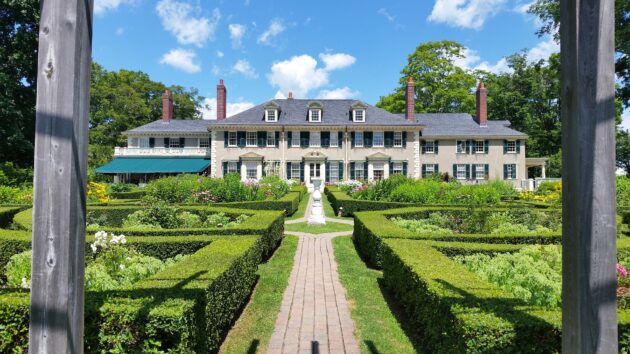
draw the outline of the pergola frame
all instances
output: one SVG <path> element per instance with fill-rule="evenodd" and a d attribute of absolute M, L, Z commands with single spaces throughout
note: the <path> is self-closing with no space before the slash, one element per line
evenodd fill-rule
<path fill-rule="evenodd" d="M 563 172 L 563 338 L 562 349 L 564 353 L 617 353 L 616 283 L 614 145 L 614 0 L 561 0 L 561 13 Z M 86 197 L 86 173 L 93 0 L 42 0 L 39 48 L 35 154 L 33 252 L 29 352 L 34 353 L 83 353 L 84 261 Z"/>

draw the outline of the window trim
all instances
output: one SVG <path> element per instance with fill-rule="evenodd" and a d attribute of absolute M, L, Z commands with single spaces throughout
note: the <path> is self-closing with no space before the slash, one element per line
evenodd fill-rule
<path fill-rule="evenodd" d="M 473 170 L 475 180 L 485 180 L 486 178 L 485 168 L 485 164 L 474 164 L 474 172 Z M 482 175 L 481 179 L 478 175 L 479 169 L 480 169 Z"/>
<path fill-rule="evenodd" d="M 459 154 L 467 154 L 467 145 L 466 140 L 456 140 L 456 153 Z M 464 147 L 463 148 L 462 151 L 459 150 L 460 146 Z"/>
<path fill-rule="evenodd" d="M 339 147 L 339 141 L 338 132 L 334 131 L 330 131 L 329 147 Z M 334 145 L 333 143 L 334 140 Z"/>
<path fill-rule="evenodd" d="M 333 161 L 329 163 L 329 173 L 330 171 L 328 178 L 331 183 L 334 183 L 339 182 L 340 175 L 339 171 L 339 165 L 337 161 Z M 333 181 L 333 177 L 334 175 L 334 179 Z"/>
<path fill-rule="evenodd" d="M 292 135 L 291 140 L 289 143 L 291 148 L 300 148 L 301 146 L 301 140 L 300 131 L 292 131 Z"/>
<path fill-rule="evenodd" d="M 354 109 L 353 112 L 353 121 L 356 122 L 361 122 L 361 123 L 365 122 L 366 116 L 366 110 L 364 109 Z M 362 118 L 359 120 L 357 117 L 357 113 L 361 112 Z"/>
<path fill-rule="evenodd" d="M 393 147 L 395 148 L 399 148 L 403 147 L 403 132 L 399 131 L 394 131 L 393 134 Z M 399 144 L 397 144 L 397 140 L 399 140 Z M 396 137 L 399 136 L 399 139 Z"/>
<path fill-rule="evenodd" d="M 291 179 L 296 180 L 300 180 L 301 178 L 301 163 L 297 162 L 292 162 L 290 163 L 291 173 Z"/>
<path fill-rule="evenodd" d="M 506 164 L 507 167 L 506 168 L 507 175 L 506 176 L 506 180 L 516 180 L 518 176 L 517 173 L 517 165 L 515 164 Z M 510 170 L 513 169 L 512 173 L 510 173 Z M 511 176 L 513 175 L 514 177 Z"/>
<path fill-rule="evenodd" d="M 172 148 L 181 148 L 179 139 L 181 138 L 177 137 L 170 137 L 169 140 L 169 149 Z"/>
<path fill-rule="evenodd" d="M 366 172 L 364 166 L 364 162 L 355 162 L 354 168 L 355 180 L 365 180 L 366 178 Z M 361 176 L 359 177 L 357 174 L 357 172 L 361 172 Z"/>
<path fill-rule="evenodd" d="M 364 148 L 364 132 L 362 131 L 355 131 L 355 140 L 354 147 Z M 361 138 L 359 139 L 358 137 L 360 133 Z M 359 143 L 360 141 L 360 145 Z"/>
<path fill-rule="evenodd" d="M 380 180 L 385 178 L 385 163 L 381 162 L 373 162 L 372 165 L 372 179 L 375 180 Z M 382 178 L 377 179 L 376 177 L 376 173 L 377 171 L 382 172 Z M 379 167 L 377 170 L 377 166 Z"/>
<path fill-rule="evenodd" d="M 384 131 L 375 131 L 373 132 L 372 143 L 372 147 L 381 148 L 385 146 L 384 143 Z M 377 145 L 377 136 L 381 137 L 380 138 L 380 144 Z"/>
<path fill-rule="evenodd" d="M 425 143 L 425 150 L 424 148 L 425 154 L 435 154 L 435 140 L 426 140 Z M 429 144 L 430 144 L 431 148 L 429 151 Z"/>
<path fill-rule="evenodd" d="M 237 147 L 238 145 L 238 136 L 237 131 L 228 131 L 228 139 L 227 146 L 230 147 Z M 234 142 L 233 145 L 231 142 L 232 138 L 233 138 Z M 232 136 L 233 134 L 233 137 Z"/>
<path fill-rule="evenodd" d="M 392 164 L 392 174 L 401 174 L 401 176 L 404 172 L 404 166 L 403 162 L 391 162 Z M 398 167 L 400 168 L 397 168 Z"/>
<path fill-rule="evenodd" d="M 258 145 L 258 136 L 257 131 L 247 131 L 246 134 L 246 147 L 257 147 Z M 254 144 L 250 144 L 250 134 L 253 134 L 254 136 Z"/>
<path fill-rule="evenodd" d="M 138 138 L 137 139 L 137 147 L 140 148 L 150 148 L 150 138 L 148 137 L 140 137 Z"/>
<path fill-rule="evenodd" d="M 309 143 L 308 147 L 311 148 L 316 148 L 321 147 L 321 132 L 317 131 L 311 131 L 309 135 Z"/>
<path fill-rule="evenodd" d="M 227 173 L 239 173 L 240 175 L 240 171 L 238 169 L 238 162 L 234 161 L 228 161 L 227 164 Z M 232 169 L 233 166 L 233 171 Z"/>
<path fill-rule="evenodd" d="M 432 174 L 436 172 L 435 169 L 435 164 L 425 164 L 425 168 L 424 166 L 425 171 L 425 175 L 427 175 Z M 431 170 L 429 172 L 429 166 Z"/>
<path fill-rule="evenodd" d="M 266 147 L 275 147 L 276 145 L 275 131 L 267 131 L 266 134 Z M 272 142 L 270 145 L 270 137 Z"/>
<path fill-rule="evenodd" d="M 276 109 L 265 109 L 265 121 L 268 122 L 277 122 L 278 120 L 278 110 Z M 274 118 L 275 119 L 270 119 L 269 114 L 269 113 L 273 112 Z"/>
<path fill-rule="evenodd" d="M 309 122 L 313 122 L 320 123 L 322 120 L 322 110 L 318 108 L 309 108 Z M 317 112 L 318 116 L 318 120 L 313 120 L 313 113 L 316 112 Z"/>
<path fill-rule="evenodd" d="M 466 166 L 468 165 L 464 164 L 456 164 L 456 174 L 455 178 L 458 180 L 467 180 Z M 463 177 L 460 177 L 460 172 L 463 172 Z M 460 171 L 460 166 L 462 169 L 462 171 Z"/>
<path fill-rule="evenodd" d="M 517 152 L 517 144 L 516 140 L 508 140 L 506 143 L 506 153 L 511 154 L 516 154 Z M 510 145 L 512 144 L 513 146 L 513 150 L 510 149 Z"/>
<path fill-rule="evenodd" d="M 486 144 L 485 140 L 474 140 L 474 151 L 472 151 L 476 154 L 484 154 L 486 146 L 484 145 Z M 478 150 L 479 147 L 478 144 L 481 143 L 481 151 Z"/>
<path fill-rule="evenodd" d="M 198 147 L 201 148 L 209 148 L 210 146 L 210 138 L 198 138 Z M 207 146 L 202 146 L 202 140 L 207 142 Z"/>

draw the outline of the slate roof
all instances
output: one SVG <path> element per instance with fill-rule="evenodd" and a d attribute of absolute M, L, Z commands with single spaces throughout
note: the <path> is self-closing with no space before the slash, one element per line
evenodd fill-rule
<path fill-rule="evenodd" d="M 527 138 L 526 134 L 510 128 L 510 122 L 506 120 L 489 120 L 485 128 L 476 123 L 471 115 L 466 113 L 416 113 L 416 117 L 417 123 L 424 126 L 422 133 L 422 137 L 444 137 L 457 136 L 480 137 L 490 137 L 494 136 L 501 137 L 514 137 Z M 404 118 L 404 114 L 397 114 L 401 117 Z"/>
<path fill-rule="evenodd" d="M 155 121 L 133 129 L 126 131 L 125 133 L 175 133 L 202 133 L 207 132 L 208 120 L 180 120 L 174 119 L 167 123 L 163 123 L 162 119 Z"/>
<path fill-rule="evenodd" d="M 314 126 L 343 126 L 347 125 L 366 126 L 417 126 L 417 123 L 409 122 L 403 117 L 389 112 L 371 105 L 367 105 L 365 122 L 353 122 L 351 112 L 352 106 L 362 101 L 354 100 L 320 99 L 276 99 L 257 106 L 227 118 L 221 121 L 210 121 L 210 126 L 215 125 L 261 125 L 266 126 L 291 125 Z M 280 113 L 278 122 L 265 122 L 264 115 L 265 105 L 271 102 L 276 103 L 279 107 Z M 308 106 L 310 102 L 316 102 L 322 104 L 322 122 L 308 122 Z"/>

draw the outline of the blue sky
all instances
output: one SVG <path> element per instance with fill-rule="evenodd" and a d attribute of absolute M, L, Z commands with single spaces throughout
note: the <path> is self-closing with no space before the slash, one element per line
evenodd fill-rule
<path fill-rule="evenodd" d="M 538 26 L 536 19 L 524 12 L 531 0 L 455 0 L 389 1 L 375 0 L 353 1 L 345 0 L 293 1 L 245 0 L 215 1 L 203 0 L 95 0 L 94 59 L 109 70 L 126 69 L 145 71 L 153 79 L 166 83 L 198 88 L 210 107 L 216 105 L 216 83 L 223 78 L 228 89 L 228 115 L 275 97 L 281 97 L 291 90 L 296 98 L 356 98 L 372 104 L 395 88 L 408 55 L 422 42 L 446 39 L 458 41 L 467 47 L 467 58 L 458 64 L 468 68 L 480 67 L 493 71 L 507 70 L 503 57 L 527 48 L 531 59 L 545 58 L 559 48 L 548 38 L 539 38 L 534 34 Z M 626 114 L 625 125 L 630 128 L 630 115 Z M 212 119 L 216 113 L 212 110 L 204 115 Z"/>

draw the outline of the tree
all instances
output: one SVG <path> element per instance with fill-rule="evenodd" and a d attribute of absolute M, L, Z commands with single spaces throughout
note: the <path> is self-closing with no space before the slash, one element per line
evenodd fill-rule
<path fill-rule="evenodd" d="M 616 163 L 617 167 L 622 168 L 626 171 L 626 175 L 630 178 L 630 130 L 623 130 L 619 129 L 617 133 L 616 156 Z"/>
<path fill-rule="evenodd" d="M 619 0 L 615 2 L 615 49 L 617 53 L 616 57 L 615 68 L 616 74 L 621 84 L 617 87 L 617 94 L 626 108 L 630 107 L 630 1 Z M 536 0 L 530 7 L 528 11 L 538 17 L 542 21 L 542 26 L 537 32 L 538 36 L 551 35 L 559 42 L 560 10 L 560 0 Z"/>
<path fill-rule="evenodd" d="M 420 44 L 413 53 L 408 56 L 408 63 L 402 70 L 398 88 L 391 94 L 381 97 L 376 106 L 392 112 L 400 113 L 404 112 L 407 77 L 412 77 L 416 85 L 415 97 L 416 95 L 415 106 L 416 112 L 466 112 L 471 114 L 475 112 L 475 97 L 470 93 L 477 81 L 473 75 L 455 64 L 456 60 L 464 58 L 464 46 L 456 42 L 450 41 L 440 41 Z"/>
<path fill-rule="evenodd" d="M 32 166 L 32 162 L 35 126 L 35 111 L 36 89 L 37 54 L 39 18 L 39 1 L 33 0 L 1 0 L 0 5 L 0 105 L 0 137 L 0 161 L 10 161 L 19 166 Z"/>

